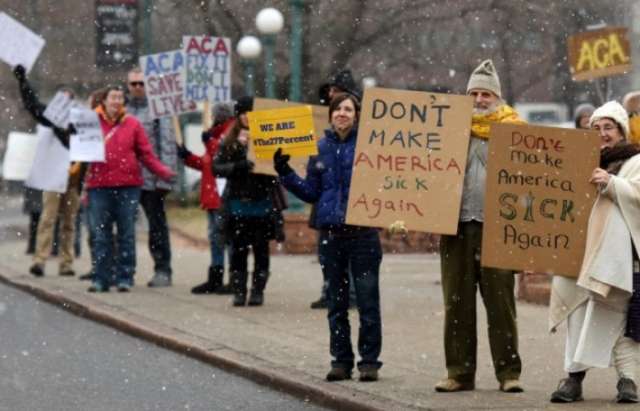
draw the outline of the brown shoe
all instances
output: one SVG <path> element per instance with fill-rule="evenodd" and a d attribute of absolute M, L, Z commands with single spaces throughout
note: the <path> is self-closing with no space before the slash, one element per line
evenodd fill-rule
<path fill-rule="evenodd" d="M 451 378 L 447 378 L 438 382 L 435 386 L 435 392 L 443 392 L 445 393 L 463 391 L 470 391 L 475 389 L 475 385 L 474 382 L 461 382 Z"/>
<path fill-rule="evenodd" d="M 520 393 L 524 391 L 523 387 L 518 379 L 509 379 L 502 382 L 501 381 L 500 388 L 499 386 L 500 391 L 507 393 Z"/>
<path fill-rule="evenodd" d="M 335 381 L 350 380 L 351 378 L 351 371 L 346 369 L 347 368 L 336 367 L 332 367 L 328 374 L 326 376 L 326 380 L 330 382 Z"/>

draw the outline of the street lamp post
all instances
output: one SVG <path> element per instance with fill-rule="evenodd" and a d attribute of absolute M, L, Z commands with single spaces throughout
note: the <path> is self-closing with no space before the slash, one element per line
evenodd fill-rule
<path fill-rule="evenodd" d="M 302 59 L 302 46 L 303 24 L 302 20 L 303 16 L 304 0 L 290 0 L 291 12 L 290 64 L 290 80 L 289 99 L 292 101 L 301 101 L 301 96 Z"/>
<path fill-rule="evenodd" d="M 259 39 L 254 36 L 246 35 L 237 43 L 237 51 L 242 59 L 242 65 L 244 66 L 245 74 L 245 95 L 252 96 L 255 94 L 254 83 L 254 62 L 260 55 L 262 47 Z"/>
<path fill-rule="evenodd" d="M 284 23 L 284 19 L 281 12 L 274 8 L 264 8 L 256 15 L 256 26 L 258 30 L 263 36 L 263 41 L 265 49 L 265 95 L 269 98 L 275 98 L 275 80 L 274 59 L 275 43 L 276 35 L 282 30 Z"/>

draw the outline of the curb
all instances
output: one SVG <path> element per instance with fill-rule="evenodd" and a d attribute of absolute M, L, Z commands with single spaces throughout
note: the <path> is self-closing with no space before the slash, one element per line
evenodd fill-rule
<path fill-rule="evenodd" d="M 7 285 L 30 294 L 39 299 L 57 306 L 77 316 L 95 321 L 123 332 L 129 335 L 148 341 L 161 347 L 209 364 L 262 385 L 284 392 L 298 398 L 321 406 L 348 411 L 377 411 L 403 409 L 425 409 L 411 406 L 348 388 L 338 384 L 325 382 L 321 379 L 256 358 L 255 355 L 239 352 L 237 358 L 212 352 L 204 343 L 199 344 L 186 338 L 173 337 L 156 329 L 168 326 L 155 324 L 143 325 L 150 321 L 127 311 L 127 317 L 140 317 L 130 320 L 121 318 L 88 302 L 83 302 L 29 283 L 18 281 L 0 273 L 0 283 Z M 242 362 L 242 356 L 260 360 L 261 365 L 250 365 Z M 9 271 L 14 272 L 10 267 L 0 266 L 3 272 Z M 229 347 L 221 347 L 227 349 L 234 351 Z M 171 329 L 174 333 L 179 330 Z"/>

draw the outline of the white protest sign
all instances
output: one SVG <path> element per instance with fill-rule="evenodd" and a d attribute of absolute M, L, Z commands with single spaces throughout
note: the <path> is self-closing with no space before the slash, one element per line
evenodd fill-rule
<path fill-rule="evenodd" d="M 74 126 L 77 132 L 76 134 L 72 134 L 70 140 L 70 161 L 95 162 L 105 162 L 105 154 L 104 139 L 99 119 L 97 113 L 89 109 L 77 108 L 72 108 L 70 112 L 70 121 Z"/>
<path fill-rule="evenodd" d="M 73 104 L 73 101 L 67 93 L 59 91 L 47 106 L 43 114 L 43 115 L 55 125 L 62 128 L 66 128 L 69 122 L 69 114 Z"/>
<path fill-rule="evenodd" d="M 178 115 L 182 113 L 196 111 L 197 107 L 194 101 L 188 101 L 183 98 L 184 75 L 183 71 L 184 61 L 182 50 L 174 50 L 155 54 L 142 56 L 139 60 L 145 81 L 145 87 L 150 116 L 154 119 Z"/>
<path fill-rule="evenodd" d="M 3 165 L 3 178 L 6 180 L 12 180 L 23 181 L 27 179 L 34 160 L 38 139 L 37 135 L 28 133 L 18 132 L 10 132 L 8 137 L 7 148 L 4 156 Z"/>
<path fill-rule="evenodd" d="M 229 38 L 205 36 L 183 36 L 183 50 L 185 58 L 184 71 L 184 96 L 186 100 L 203 101 L 207 100 L 212 103 L 225 102 L 231 101 L 231 42 Z"/>
<path fill-rule="evenodd" d="M 12 18 L 4 12 L 0 12 L 0 59 L 13 67 L 20 65 L 24 66 L 28 74 L 31 69 L 42 49 L 45 43 L 44 39 L 30 30 L 19 22 Z"/>
<path fill-rule="evenodd" d="M 38 143 L 32 167 L 29 176 L 24 184 L 29 187 L 41 190 L 62 193 L 66 192 L 68 183 L 70 162 L 69 157 L 69 150 L 65 148 L 59 140 L 54 134 L 52 129 L 47 127 L 38 126 L 37 133 L 38 139 Z"/>

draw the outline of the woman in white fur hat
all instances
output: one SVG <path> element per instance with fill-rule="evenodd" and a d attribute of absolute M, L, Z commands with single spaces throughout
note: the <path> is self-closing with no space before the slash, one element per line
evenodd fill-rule
<path fill-rule="evenodd" d="M 611 101 L 596 109 L 590 119 L 590 128 L 599 132 L 601 139 L 601 155 L 600 166 L 594 170 L 590 182 L 598 186 L 599 195 L 590 215 L 585 254 L 578 280 L 555 275 L 552 285 L 550 308 L 550 326 L 553 332 L 562 321 L 567 321 L 567 332 L 564 367 L 569 376 L 561 381 L 557 389 L 551 396 L 551 402 L 572 402 L 582 400 L 582 382 L 589 368 L 606 368 L 613 365 L 618 375 L 616 400 L 623 403 L 638 402 L 636 383 L 636 370 L 640 337 L 640 265 L 637 251 L 640 245 L 640 154 L 640 147 L 627 141 L 629 133 L 628 115 L 619 103 Z"/>

